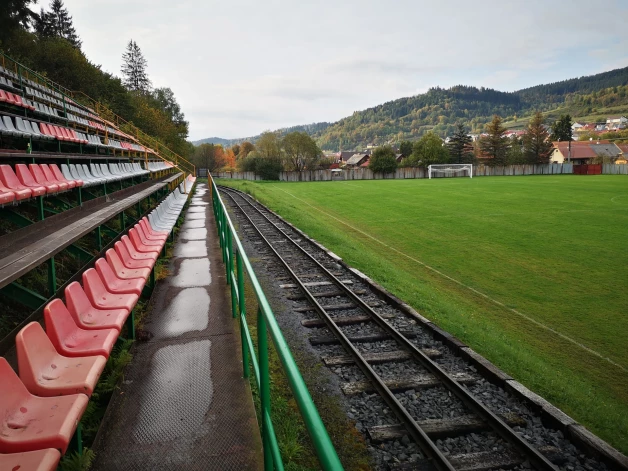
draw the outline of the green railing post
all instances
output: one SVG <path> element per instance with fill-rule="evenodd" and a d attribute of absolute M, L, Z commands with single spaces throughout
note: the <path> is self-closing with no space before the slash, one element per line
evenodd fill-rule
<path fill-rule="evenodd" d="M 101 226 L 99 225 L 97 228 L 97 243 L 99 252 L 102 252 L 103 245 L 102 234 Z"/>
<path fill-rule="evenodd" d="M 260 385 L 259 389 L 260 397 L 260 404 L 262 419 L 262 435 L 265 471 L 273 471 L 273 460 L 271 450 L 270 438 L 267 433 L 268 427 L 267 422 L 271 416 L 270 401 L 270 389 L 269 366 L 267 324 L 261 309 L 262 308 L 258 308 L 257 320 L 258 338 L 258 354 L 260 374 Z"/>

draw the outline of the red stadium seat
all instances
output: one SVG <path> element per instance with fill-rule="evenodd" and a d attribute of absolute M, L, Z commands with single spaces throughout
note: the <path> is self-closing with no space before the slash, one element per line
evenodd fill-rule
<path fill-rule="evenodd" d="M 47 334 L 58 353 L 68 357 L 78 357 L 98 355 L 108 358 L 119 334 L 118 330 L 114 328 L 94 330 L 86 330 L 79 328 L 63 302 L 59 299 L 54 299 L 44 309 L 44 317 Z"/>
<path fill-rule="evenodd" d="M 65 288 L 65 294 L 67 307 L 75 322 L 80 328 L 88 330 L 95 330 L 112 328 L 121 331 L 130 313 L 129 309 L 100 309 L 93 306 L 81 285 L 77 282 L 73 282 Z"/>
<path fill-rule="evenodd" d="M 1 183 L 0 184 L 0 204 L 4 205 L 13 202 L 16 198 L 16 194 L 12 191 L 7 188 Z"/>
<path fill-rule="evenodd" d="M 164 233 L 154 233 L 151 229 L 146 221 L 143 218 L 135 227 L 137 228 L 139 233 L 143 235 L 147 240 L 156 241 L 160 241 L 164 243 L 168 240 L 169 235 Z"/>
<path fill-rule="evenodd" d="M 50 168 L 47 164 L 40 164 L 39 166 L 45 177 L 49 182 L 59 185 L 61 191 L 65 191 L 76 187 L 76 182 L 72 181 L 66 181 L 68 180 L 61 181 L 56 178 Z"/>
<path fill-rule="evenodd" d="M 117 252 L 113 249 L 108 249 L 106 253 L 106 259 L 109 265 L 113 270 L 118 278 L 125 279 L 129 279 L 140 278 L 146 280 L 150 275 L 151 269 L 146 267 L 136 268 L 130 268 L 126 267 Z"/>
<path fill-rule="evenodd" d="M 15 471 L 55 471 L 60 460 L 61 455 L 59 451 L 55 449 L 46 449 L 20 453 L 0 454 L 0 470 Z"/>
<path fill-rule="evenodd" d="M 100 258 L 95 263 L 95 268 L 105 287 L 108 292 L 126 294 L 126 293 L 135 294 L 140 297 L 145 284 L 145 279 L 136 278 L 130 279 L 125 279 L 119 278 L 108 263 L 105 258 Z"/>
<path fill-rule="evenodd" d="M 49 126 L 48 124 L 44 123 L 39 123 L 39 126 L 41 133 L 48 136 L 57 137 L 56 135 Z"/>
<path fill-rule="evenodd" d="M 120 241 L 124 244 L 132 259 L 139 260 L 151 260 L 154 264 L 158 257 L 158 252 L 152 251 L 142 252 L 138 251 L 136 247 L 129 238 L 127 235 L 123 235 Z"/>
<path fill-rule="evenodd" d="M 90 396 L 105 366 L 106 361 L 105 357 L 99 355 L 74 358 L 59 355 L 39 323 L 31 322 L 17 334 L 15 340 L 18 362 L 19 375 L 24 385 L 31 393 L 42 397 L 47 397 L 63 395 L 82 394 Z"/>
<path fill-rule="evenodd" d="M 67 182 L 70 186 L 70 188 L 73 188 L 72 183 L 79 187 L 84 185 L 84 182 L 81 180 L 69 180 L 65 178 L 65 177 L 59 168 L 56 164 L 50 164 L 50 169 L 55 177 L 58 181 Z"/>
<path fill-rule="evenodd" d="M 122 294 L 109 292 L 95 269 L 91 268 L 83 272 L 82 279 L 85 292 L 91 304 L 99 309 L 125 309 L 131 312 L 139 298 L 139 294 Z"/>
<path fill-rule="evenodd" d="M 0 165 L 0 179 L 5 187 L 14 193 L 16 197 L 16 200 L 21 200 L 29 198 L 33 195 L 32 189 L 28 188 L 21 184 L 14 172 L 12 168 L 8 165 Z"/>
<path fill-rule="evenodd" d="M 132 269 L 149 268 L 151 271 L 155 263 L 155 259 L 135 259 L 131 254 L 128 249 L 127 245 L 120 241 L 117 241 L 114 245 L 115 250 L 123 264 L 128 268 Z"/>
<path fill-rule="evenodd" d="M 159 242 L 155 243 L 145 243 L 141 238 L 139 234 L 135 228 L 130 228 L 128 234 L 129 234 L 129 238 L 138 252 L 145 253 L 154 253 L 159 254 L 163 245 Z"/>
<path fill-rule="evenodd" d="M 88 397 L 83 394 L 55 397 L 38 397 L 31 394 L 4 358 L 0 358 L 0 398 L 0 416 L 2 433 L 0 433 L 0 453 L 19 453 L 48 448 L 59 449 L 61 453 L 65 452 L 88 402 Z"/>
<path fill-rule="evenodd" d="M 45 176 L 41 168 L 38 164 L 29 164 L 28 169 L 32 175 L 36 183 L 40 185 L 45 187 L 48 193 L 53 193 L 61 191 L 61 186 L 53 181 L 49 181 Z M 64 185 L 66 190 L 68 185 Z"/>
<path fill-rule="evenodd" d="M 19 180 L 23 185 L 31 190 L 33 196 L 38 196 L 46 194 L 49 190 L 47 188 L 37 183 L 34 179 L 28 168 L 25 164 L 15 164 L 15 172 Z"/>
<path fill-rule="evenodd" d="M 129 234 L 130 238 L 138 240 L 148 249 L 159 250 L 160 252 L 166 242 L 163 239 L 155 240 L 148 239 L 145 234 L 142 228 L 138 223 L 133 228 L 129 229 Z"/>

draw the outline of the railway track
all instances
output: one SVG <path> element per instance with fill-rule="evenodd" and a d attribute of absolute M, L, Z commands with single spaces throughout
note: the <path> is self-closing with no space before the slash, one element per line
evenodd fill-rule
<path fill-rule="evenodd" d="M 380 469 L 474 471 L 494 469 L 580 470 L 607 469 L 605 464 L 584 455 L 558 432 L 544 427 L 538 417 L 524 406 L 518 405 L 501 390 L 481 377 L 478 372 L 405 314 L 373 293 L 365 283 L 314 244 L 304 238 L 289 225 L 247 195 L 222 186 L 220 190 L 234 211 L 241 229 L 263 257 L 280 263 L 280 287 L 295 304 L 294 311 L 303 316 L 301 324 L 309 333 L 309 342 L 321 356 L 324 364 L 340 377 L 342 390 L 350 405 L 349 416 L 354 419 L 371 444 Z"/>

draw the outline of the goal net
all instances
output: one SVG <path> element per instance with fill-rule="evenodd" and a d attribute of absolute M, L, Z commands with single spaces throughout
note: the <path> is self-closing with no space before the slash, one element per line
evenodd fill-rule
<path fill-rule="evenodd" d="M 428 176 L 430 180 L 433 177 L 456 177 L 460 176 L 463 177 L 467 176 L 472 178 L 473 168 L 473 164 L 433 164 L 428 166 Z"/>

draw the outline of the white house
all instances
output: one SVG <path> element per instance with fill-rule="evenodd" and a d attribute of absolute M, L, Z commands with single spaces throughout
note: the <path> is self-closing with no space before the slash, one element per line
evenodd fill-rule
<path fill-rule="evenodd" d="M 584 127 L 584 125 L 576 122 L 572 125 L 572 131 L 576 132 L 580 130 L 580 129 Z"/>
<path fill-rule="evenodd" d="M 628 118 L 627 118 L 623 116 L 611 116 L 607 118 L 606 123 L 606 128 L 609 129 L 618 129 L 626 127 L 626 126 L 628 122 Z"/>

